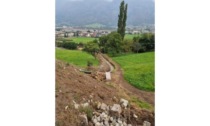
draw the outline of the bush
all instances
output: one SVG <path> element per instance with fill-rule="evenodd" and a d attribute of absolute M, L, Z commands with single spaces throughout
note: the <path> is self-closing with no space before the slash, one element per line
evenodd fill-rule
<path fill-rule="evenodd" d="M 87 65 L 88 67 L 93 66 L 93 63 L 91 61 L 87 61 Z"/>
<path fill-rule="evenodd" d="M 140 37 L 134 37 L 133 40 L 134 44 L 133 42 L 133 51 L 139 53 L 137 52 L 142 52 L 151 51 L 155 49 L 155 34 L 151 33 L 145 33 Z"/>
<path fill-rule="evenodd" d="M 56 42 L 56 47 L 62 47 L 63 46 L 63 42 Z"/>
<path fill-rule="evenodd" d="M 63 42 L 56 42 L 56 46 L 59 47 L 63 47 L 64 48 L 73 50 L 77 49 L 77 43 L 73 42 L 69 41 L 71 42 L 67 42 L 65 41 Z"/>
<path fill-rule="evenodd" d="M 81 48 L 83 48 L 84 47 L 84 43 L 81 42 L 77 45 Z"/>
<path fill-rule="evenodd" d="M 77 49 L 77 43 L 73 42 L 64 42 L 63 44 L 63 48 L 75 50 L 73 49 Z"/>

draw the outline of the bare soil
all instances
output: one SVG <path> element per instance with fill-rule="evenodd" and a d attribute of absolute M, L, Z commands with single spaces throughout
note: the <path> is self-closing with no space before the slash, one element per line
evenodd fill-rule
<path fill-rule="evenodd" d="M 80 72 L 78 67 L 68 64 L 62 61 L 56 60 L 56 126 L 80 126 L 78 117 L 79 111 L 74 109 L 72 105 L 73 99 L 77 103 L 85 103 L 89 99 L 91 94 L 93 96 L 93 100 L 96 101 L 102 102 L 108 105 L 111 105 L 117 102 L 112 98 L 115 97 L 118 99 L 122 98 L 126 99 L 130 101 L 132 96 L 136 97 L 143 101 L 150 103 L 154 106 L 154 93 L 150 92 L 142 91 L 135 88 L 128 83 L 124 80 L 122 71 L 119 66 L 119 65 L 114 62 L 108 57 L 106 55 L 97 56 L 100 61 L 100 66 L 91 70 L 96 70 L 91 74 L 87 74 Z M 137 121 L 133 119 L 130 123 L 134 126 L 141 126 L 145 120 L 150 122 L 152 126 L 154 126 L 154 111 L 151 111 L 140 108 L 135 104 L 131 102 L 131 113 L 134 113 L 140 117 Z M 111 63 L 115 68 L 111 75 L 113 80 L 109 81 L 102 80 L 97 78 L 95 73 L 99 72 L 109 71 L 110 67 L 101 57 L 101 56 Z M 64 109 L 67 105 L 70 109 Z"/>

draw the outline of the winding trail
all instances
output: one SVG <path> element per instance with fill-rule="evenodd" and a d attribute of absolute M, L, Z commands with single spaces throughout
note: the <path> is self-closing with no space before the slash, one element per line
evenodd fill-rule
<path fill-rule="evenodd" d="M 151 92 L 140 90 L 134 87 L 125 80 L 123 76 L 123 72 L 120 67 L 119 64 L 118 64 L 111 59 L 111 58 L 104 54 L 98 54 L 98 56 L 97 56 L 99 59 L 101 63 L 100 67 L 104 67 L 106 71 L 103 70 L 104 72 L 111 71 L 112 75 L 110 76 L 112 76 L 112 80 L 110 80 L 119 86 L 119 87 L 123 89 L 130 95 L 135 95 L 139 100 L 147 102 L 153 105 L 154 105 L 154 92 Z"/>

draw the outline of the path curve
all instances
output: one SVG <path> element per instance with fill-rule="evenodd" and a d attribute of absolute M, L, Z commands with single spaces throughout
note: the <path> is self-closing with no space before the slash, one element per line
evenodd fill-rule
<path fill-rule="evenodd" d="M 111 58 L 104 54 L 98 54 L 98 57 L 101 62 L 104 66 L 108 67 L 107 70 L 112 71 L 112 82 L 113 82 L 123 89 L 128 92 L 128 94 L 132 95 L 134 94 L 138 99 L 139 97 L 139 100 L 147 102 L 153 105 L 154 105 L 154 92 L 151 92 L 140 90 L 134 87 L 125 80 L 123 76 L 123 72 L 120 67 L 120 65 L 113 61 Z"/>

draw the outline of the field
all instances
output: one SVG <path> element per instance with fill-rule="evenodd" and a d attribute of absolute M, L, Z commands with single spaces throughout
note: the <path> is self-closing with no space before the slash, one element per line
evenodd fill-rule
<path fill-rule="evenodd" d="M 92 41 L 98 38 L 83 37 L 72 37 L 70 38 L 59 38 L 58 41 L 61 40 L 65 40 L 69 41 L 72 40 L 73 42 L 80 43 L 81 42 L 82 43 L 86 43 L 90 41 Z"/>
<path fill-rule="evenodd" d="M 149 52 L 145 53 L 135 54 L 130 54 L 122 56 L 114 57 L 113 60 L 120 64 L 121 68 L 122 67 L 124 74 L 124 78 L 130 83 L 137 88 L 140 89 L 148 91 L 154 91 L 155 88 L 154 83 L 154 72 L 155 74 L 154 67 L 154 52 Z"/>
<path fill-rule="evenodd" d="M 70 38 L 60 38 L 56 39 L 59 41 L 63 41 L 64 40 L 76 42 L 77 43 L 81 43 L 79 42 L 83 43 L 86 43 L 92 41 L 96 39 L 98 39 L 98 38 L 84 37 L 72 37 Z M 137 35 L 126 34 L 124 39 L 133 40 L 133 37 L 138 36 L 140 35 L 135 34 Z"/>
<path fill-rule="evenodd" d="M 56 59 L 58 59 L 72 64 L 82 67 L 86 67 L 87 65 L 87 61 L 89 61 L 93 63 L 93 65 L 96 65 L 94 66 L 98 65 L 98 61 L 91 55 L 85 52 L 84 52 L 77 50 L 68 50 L 64 49 L 56 48 Z"/>
<path fill-rule="evenodd" d="M 140 36 L 137 34 L 126 34 L 124 39 L 134 40 L 133 39 L 133 37 Z"/>

